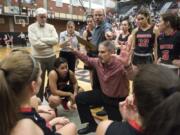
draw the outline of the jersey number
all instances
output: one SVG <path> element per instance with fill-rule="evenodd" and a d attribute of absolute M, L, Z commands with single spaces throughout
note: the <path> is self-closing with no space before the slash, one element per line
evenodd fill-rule
<path fill-rule="evenodd" d="M 162 59 L 165 60 L 169 60 L 169 50 L 166 50 L 162 51 Z"/>

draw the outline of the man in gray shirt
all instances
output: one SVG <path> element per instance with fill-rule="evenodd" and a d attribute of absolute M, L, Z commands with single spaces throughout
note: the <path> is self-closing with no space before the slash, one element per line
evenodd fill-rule
<path fill-rule="evenodd" d="M 111 40 L 113 39 L 113 35 L 111 27 L 111 24 L 110 24 L 106 22 L 105 21 L 105 14 L 103 9 L 95 9 L 93 14 L 95 23 L 95 27 L 93 31 L 91 43 L 93 43 L 96 47 L 98 51 L 98 47 L 100 43 L 106 40 Z"/>

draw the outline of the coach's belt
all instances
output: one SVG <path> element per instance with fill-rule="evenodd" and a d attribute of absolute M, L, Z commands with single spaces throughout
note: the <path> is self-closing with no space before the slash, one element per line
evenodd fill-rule
<path fill-rule="evenodd" d="M 147 53 L 143 54 L 134 52 L 134 55 L 141 56 L 152 56 L 152 53 Z"/>

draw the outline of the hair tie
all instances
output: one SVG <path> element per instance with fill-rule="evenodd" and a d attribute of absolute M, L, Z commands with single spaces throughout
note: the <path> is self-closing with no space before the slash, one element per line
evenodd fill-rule
<path fill-rule="evenodd" d="M 31 59 L 33 66 L 32 64 L 33 67 L 30 78 L 29 77 L 28 83 L 30 80 L 31 82 L 33 78 L 35 73 L 36 61 L 30 54 L 29 56 Z"/>

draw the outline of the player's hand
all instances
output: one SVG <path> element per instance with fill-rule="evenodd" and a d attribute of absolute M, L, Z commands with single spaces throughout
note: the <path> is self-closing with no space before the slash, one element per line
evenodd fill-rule
<path fill-rule="evenodd" d="M 68 118 L 64 117 L 57 117 L 53 119 L 48 123 L 52 126 L 59 124 L 64 126 L 65 125 L 69 123 L 70 122 Z"/>
<path fill-rule="evenodd" d="M 131 95 L 127 97 L 125 101 L 119 103 L 119 109 L 121 113 L 123 120 L 132 120 L 136 119 L 136 117 L 138 113 L 136 107 L 134 103 L 134 97 L 135 96 Z"/>
<path fill-rule="evenodd" d="M 160 57 L 157 61 L 157 64 L 160 64 L 161 63 L 161 59 Z"/>
<path fill-rule="evenodd" d="M 129 45 L 121 45 L 120 49 L 121 47 L 121 52 L 118 58 L 119 58 L 119 59 L 122 63 L 124 66 L 128 66 L 130 64 L 131 60 L 131 56 L 133 52 L 133 51 L 130 47 Z"/>
<path fill-rule="evenodd" d="M 75 102 L 75 98 L 74 94 L 71 93 L 70 97 L 69 97 L 72 104 L 76 103 Z"/>
<path fill-rule="evenodd" d="M 110 31 L 109 31 L 105 33 L 105 38 L 108 40 L 112 40 L 113 38 L 113 33 Z"/>
<path fill-rule="evenodd" d="M 69 45 L 65 47 L 67 48 L 67 49 L 73 52 L 77 49 L 74 48 L 70 45 Z"/>

